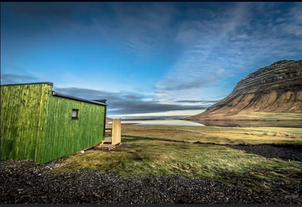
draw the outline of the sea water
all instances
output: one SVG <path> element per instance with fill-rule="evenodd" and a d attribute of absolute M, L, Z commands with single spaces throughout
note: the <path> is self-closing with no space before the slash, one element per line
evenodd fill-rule
<path fill-rule="evenodd" d="M 206 126 L 202 124 L 189 121 L 181 120 L 134 120 L 136 121 L 132 120 L 134 121 L 122 121 L 122 123 L 133 123 L 133 125 L 142 125 L 140 126 L 149 125 L 155 125 L 172 126 Z"/>

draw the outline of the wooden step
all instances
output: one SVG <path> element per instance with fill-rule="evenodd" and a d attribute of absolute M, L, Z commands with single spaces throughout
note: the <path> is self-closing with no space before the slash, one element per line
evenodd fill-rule
<path fill-rule="evenodd" d="M 95 150 L 109 150 L 110 152 L 110 150 L 115 148 L 116 146 L 117 145 L 107 144 L 101 144 L 99 145 L 94 147 Z"/>

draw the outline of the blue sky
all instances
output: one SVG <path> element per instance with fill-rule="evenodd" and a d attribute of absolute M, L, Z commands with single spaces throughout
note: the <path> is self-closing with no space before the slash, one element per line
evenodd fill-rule
<path fill-rule="evenodd" d="M 68 2 L 38 3 L 5 3 L 1 2 L 1 84 L 53 81 L 55 91 L 88 99 L 108 99 L 108 116 L 121 115 L 184 115 L 197 114 L 228 95 L 242 78 L 260 68 L 281 60 L 302 60 L 302 3 L 266 2 L 225 2 L 163 3 L 159 2 L 143 3 Z"/>

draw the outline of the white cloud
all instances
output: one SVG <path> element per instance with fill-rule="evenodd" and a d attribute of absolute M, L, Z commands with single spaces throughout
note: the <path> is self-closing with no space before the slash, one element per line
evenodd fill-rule
<path fill-rule="evenodd" d="M 164 55 L 165 48 L 172 45 L 174 50 L 179 50 L 180 56 L 167 70 L 163 79 L 156 83 L 154 93 L 148 92 L 148 96 L 144 101 L 159 101 L 166 104 L 179 100 L 186 99 L 190 100 L 213 96 L 210 91 L 217 89 L 225 90 L 217 84 L 226 78 L 250 72 L 281 59 L 301 57 L 302 51 L 302 37 L 302 3 L 298 3 L 284 12 L 282 5 L 288 3 L 273 3 L 263 2 L 251 3 L 247 2 L 237 3 L 194 3 L 187 7 L 185 3 L 138 3 L 134 5 L 126 3 L 104 3 L 91 12 L 89 24 L 84 24 L 79 21 L 74 21 L 72 13 L 67 17 L 62 19 L 60 15 L 66 15 L 61 12 L 56 21 L 62 20 L 66 30 L 72 30 L 76 33 L 98 34 L 100 39 L 119 47 L 131 54 L 135 63 L 149 60 L 159 55 Z M 36 68 L 26 72 L 41 78 L 55 78 L 55 85 L 62 87 L 70 87 L 75 86 L 83 88 L 103 90 L 110 88 L 111 92 L 119 92 L 121 87 L 120 80 L 124 81 L 123 90 L 132 91 L 140 85 L 135 85 L 135 81 L 129 82 L 132 77 L 123 77 L 118 80 L 108 75 L 105 81 L 100 82 L 98 77 L 78 76 L 71 72 L 61 73 L 59 78 L 42 72 L 36 73 Z M 103 6 L 107 9 L 101 10 Z M 97 13 L 98 9 L 102 12 Z"/>
<path fill-rule="evenodd" d="M 217 15 L 212 15 L 215 19 L 195 21 L 186 20 L 179 23 L 177 33 L 174 40 L 180 42 L 184 49 L 183 54 L 169 70 L 166 74 L 165 78 L 156 84 L 156 88 L 161 92 L 165 91 L 165 95 L 157 96 L 158 100 L 167 102 L 182 97 L 194 97 L 204 95 L 209 96 L 206 91 L 198 88 L 212 87 L 213 83 L 246 71 L 251 72 L 266 64 L 274 62 L 278 60 L 292 57 L 302 52 L 302 48 L 297 48 L 297 45 L 302 45 L 302 39 L 283 37 L 291 33 L 299 37 L 302 33 L 302 23 L 301 25 L 302 12 L 301 3 L 294 7 L 286 14 L 282 14 L 280 9 L 276 9 L 281 3 L 245 3 L 237 3 L 233 10 L 227 7 Z M 283 15 L 285 22 L 276 26 L 276 17 Z M 177 91 L 170 91 L 172 87 Z"/>
<path fill-rule="evenodd" d="M 190 116 L 198 114 L 203 112 L 206 110 L 177 110 L 173 111 L 164 112 L 154 113 L 142 113 L 130 114 L 112 115 L 109 117 L 114 118 L 121 118 L 129 116 L 144 117 L 152 116 L 156 117 L 171 116 Z"/>

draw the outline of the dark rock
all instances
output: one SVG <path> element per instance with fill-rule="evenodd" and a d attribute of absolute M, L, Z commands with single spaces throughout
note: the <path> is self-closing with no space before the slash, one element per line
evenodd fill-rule
<path fill-rule="evenodd" d="M 302 146 L 300 145 L 272 145 L 266 144 L 252 145 L 248 145 L 241 144 L 237 145 L 225 145 L 231 148 L 242 150 L 246 151 L 248 153 L 260 155 L 264 157 L 271 158 L 280 158 L 286 160 L 291 160 L 302 161 Z"/>

